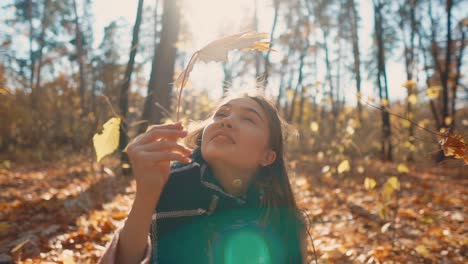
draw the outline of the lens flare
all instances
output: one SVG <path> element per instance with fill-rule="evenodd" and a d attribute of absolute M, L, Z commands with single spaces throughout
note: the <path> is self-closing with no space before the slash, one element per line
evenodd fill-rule
<path fill-rule="evenodd" d="M 222 262 L 226 264 L 243 263 L 256 263 L 271 264 L 271 255 L 267 244 L 263 237 L 259 234 L 250 230 L 245 231 L 241 230 L 230 235 L 227 239 L 224 250 L 224 262 Z"/>

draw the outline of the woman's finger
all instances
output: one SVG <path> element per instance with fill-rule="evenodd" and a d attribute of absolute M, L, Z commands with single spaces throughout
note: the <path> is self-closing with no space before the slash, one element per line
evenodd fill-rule
<path fill-rule="evenodd" d="M 173 141 L 167 141 L 163 140 L 161 141 L 153 142 L 139 146 L 139 150 L 148 152 L 163 151 L 175 151 L 181 154 L 186 155 L 190 154 L 191 150 Z"/>
<path fill-rule="evenodd" d="M 166 124 L 154 125 L 148 126 L 147 131 L 146 129 L 145 133 L 155 129 L 182 129 L 183 127 L 180 121 L 176 123 Z"/>
<path fill-rule="evenodd" d="M 181 138 L 186 136 L 187 135 L 187 131 L 179 129 L 155 129 L 147 132 L 136 142 L 135 143 L 140 145 L 144 144 L 164 138 L 170 140 L 176 140 L 177 138 Z"/>
<path fill-rule="evenodd" d="M 142 152 L 142 157 L 147 160 L 153 161 L 155 163 L 166 161 L 178 161 L 183 163 L 187 163 L 190 162 L 190 158 L 189 158 L 178 153 L 170 152 Z"/>
<path fill-rule="evenodd" d="M 181 123 L 179 122 L 171 124 L 155 125 L 149 126 L 145 132 L 137 136 L 133 141 L 133 143 L 138 144 L 139 144 L 141 140 L 147 136 L 150 131 L 161 129 L 172 129 L 179 130 L 183 129 L 183 127 Z"/>

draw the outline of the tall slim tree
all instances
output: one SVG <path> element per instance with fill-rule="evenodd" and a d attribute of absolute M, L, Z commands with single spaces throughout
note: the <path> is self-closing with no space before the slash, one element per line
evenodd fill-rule
<path fill-rule="evenodd" d="M 120 112 L 122 119 L 120 130 L 119 149 L 122 150 L 124 149 L 128 142 L 128 127 L 127 123 L 128 103 L 128 95 L 133 72 L 135 63 L 135 58 L 137 53 L 139 41 L 139 34 L 142 18 L 144 0 L 139 0 L 137 10 L 134 27 L 133 28 L 132 40 L 131 42 L 129 58 L 126 68 L 125 73 L 120 90 Z M 128 157 L 126 153 L 122 152 L 121 159 L 122 164 L 128 163 Z M 124 174 L 128 174 L 129 171 L 123 169 Z"/>
<path fill-rule="evenodd" d="M 359 38 L 358 30 L 359 28 L 359 17 L 355 1 L 353 0 L 347 0 L 347 4 L 348 16 L 350 20 L 351 25 L 350 27 L 352 43 L 353 55 L 354 63 L 353 67 L 356 83 L 356 87 L 358 98 L 357 97 L 358 118 L 361 124 L 362 122 L 362 106 L 360 98 L 362 96 L 361 91 L 361 69 L 360 71 L 361 63 L 360 57 Z"/>
<path fill-rule="evenodd" d="M 155 54 L 153 60 L 149 84 L 142 117 L 143 120 L 148 120 L 150 124 L 159 123 L 170 113 L 171 104 L 172 86 L 177 47 L 175 45 L 178 39 L 179 28 L 180 24 L 178 0 L 166 0 L 163 2 L 162 27 L 160 37 L 160 41 L 156 48 Z M 146 128 L 147 124 L 142 124 L 139 129 L 139 132 L 143 132 Z"/>
<path fill-rule="evenodd" d="M 411 99 L 416 96 L 416 89 L 417 87 L 415 78 L 416 60 L 416 53 L 415 44 L 417 32 L 417 24 L 416 11 L 418 8 L 418 0 L 405 0 L 400 2 L 398 11 L 399 15 L 399 26 L 402 38 L 404 51 L 403 51 L 406 73 L 407 82 L 403 85 L 407 88 L 407 118 L 412 120 L 414 115 L 413 110 L 414 101 Z M 410 123 L 408 130 L 408 141 L 410 145 L 414 147 L 414 124 Z M 413 149 L 414 148 L 410 147 L 407 159 L 409 161 L 414 161 Z"/>
<path fill-rule="evenodd" d="M 272 26 L 270 34 L 270 43 L 273 43 L 273 40 L 275 32 L 277 25 L 279 14 L 279 8 L 280 0 L 273 0 L 274 10 L 274 14 Z M 264 78 L 265 88 L 266 88 L 268 84 L 268 80 L 271 69 L 270 70 L 271 65 L 270 60 L 270 56 L 271 50 L 268 50 L 265 56 L 264 73 Z"/>
<path fill-rule="evenodd" d="M 388 3 L 385 3 L 384 0 L 373 0 L 374 16 L 374 38 L 376 43 L 377 75 L 377 83 L 380 101 L 383 108 L 381 112 L 382 116 L 382 129 L 381 152 L 381 159 L 385 161 L 393 161 L 392 150 L 390 116 L 388 111 L 389 101 L 389 93 L 386 69 L 386 59 L 385 52 L 386 54 L 385 40 L 384 38 L 386 33 L 384 29 L 385 18 L 384 17 L 385 7 L 388 7 Z"/>
<path fill-rule="evenodd" d="M 85 69 L 85 58 L 83 33 L 81 27 L 79 19 L 77 7 L 76 0 L 73 0 L 73 10 L 75 18 L 74 17 L 75 31 L 75 38 L 76 54 L 79 66 L 79 87 L 80 103 L 82 111 L 82 116 L 85 116 L 87 111 L 86 107 L 85 98 L 85 92 L 87 88 L 86 86 Z"/>

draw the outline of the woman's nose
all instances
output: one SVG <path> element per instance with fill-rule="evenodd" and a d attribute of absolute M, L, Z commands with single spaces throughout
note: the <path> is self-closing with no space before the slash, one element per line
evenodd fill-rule
<path fill-rule="evenodd" d="M 223 127 L 232 128 L 232 121 L 230 117 L 228 116 L 229 117 L 224 117 L 221 121 L 221 126 Z"/>

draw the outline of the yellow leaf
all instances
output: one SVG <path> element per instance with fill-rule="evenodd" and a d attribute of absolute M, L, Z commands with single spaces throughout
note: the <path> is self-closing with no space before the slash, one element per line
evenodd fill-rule
<path fill-rule="evenodd" d="M 389 103 L 387 99 L 382 99 L 381 102 L 381 106 L 385 107 L 389 105 Z"/>
<path fill-rule="evenodd" d="M 361 174 L 364 173 L 365 170 L 363 166 L 362 167 L 361 165 L 357 167 L 357 172 Z"/>
<path fill-rule="evenodd" d="M 14 253 L 21 249 L 26 243 L 30 242 L 30 239 L 27 239 L 25 240 L 14 247 L 14 248 L 9 252 Z"/>
<path fill-rule="evenodd" d="M 402 164 L 402 163 L 398 165 L 397 169 L 399 173 L 408 173 L 409 171 L 408 167 L 404 164 Z"/>
<path fill-rule="evenodd" d="M 424 245 L 420 245 L 416 247 L 415 250 L 417 253 L 426 258 L 431 258 L 431 254 L 430 253 Z"/>
<path fill-rule="evenodd" d="M 1 95 L 5 95 L 10 93 L 9 89 L 5 87 L 0 87 L 0 93 Z"/>
<path fill-rule="evenodd" d="M 439 97 L 440 90 L 440 86 L 433 86 L 429 87 L 426 91 L 426 94 L 429 99 L 435 99 Z"/>
<path fill-rule="evenodd" d="M 317 122 L 312 122 L 311 121 L 310 126 L 311 131 L 316 132 L 319 130 L 319 126 Z"/>
<path fill-rule="evenodd" d="M 418 102 L 418 99 L 416 95 L 415 94 L 411 94 L 408 98 L 408 101 L 409 103 L 414 105 L 415 104 Z"/>
<path fill-rule="evenodd" d="M 0 235 L 5 234 L 7 233 L 10 228 L 10 224 L 9 224 L 6 222 L 0 222 Z"/>
<path fill-rule="evenodd" d="M 390 185 L 388 181 L 387 182 L 382 188 L 382 195 L 387 199 L 391 198 L 390 197 L 393 193 L 395 189 L 393 188 L 391 184 Z"/>
<path fill-rule="evenodd" d="M 450 126 L 453 120 L 452 117 L 446 116 L 448 117 L 445 117 L 444 121 L 445 125 L 449 126 L 449 124 Z"/>
<path fill-rule="evenodd" d="M 409 80 L 405 82 L 401 85 L 404 87 L 408 89 L 413 89 L 417 87 L 417 83 L 413 80 Z"/>
<path fill-rule="evenodd" d="M 375 180 L 371 178 L 366 177 L 364 182 L 364 186 L 366 190 L 370 190 L 374 189 L 374 188 L 376 185 L 377 184 Z"/>
<path fill-rule="evenodd" d="M 330 169 L 330 166 L 327 165 L 323 167 L 322 168 L 321 172 L 323 173 L 327 173 Z"/>
<path fill-rule="evenodd" d="M 101 134 L 96 133 L 93 137 L 93 143 L 97 158 L 98 162 L 104 157 L 114 152 L 117 148 L 119 143 L 119 139 L 120 131 L 119 129 L 121 120 L 120 118 L 115 117 L 108 120 L 103 126 L 103 130 Z"/>
<path fill-rule="evenodd" d="M 393 176 L 391 177 L 387 180 L 387 183 L 395 190 L 399 190 L 400 188 L 400 183 L 397 177 Z"/>
<path fill-rule="evenodd" d="M 337 170 L 339 174 L 341 174 L 345 172 L 350 170 L 350 164 L 348 160 L 345 160 L 343 161 L 338 165 Z"/>

